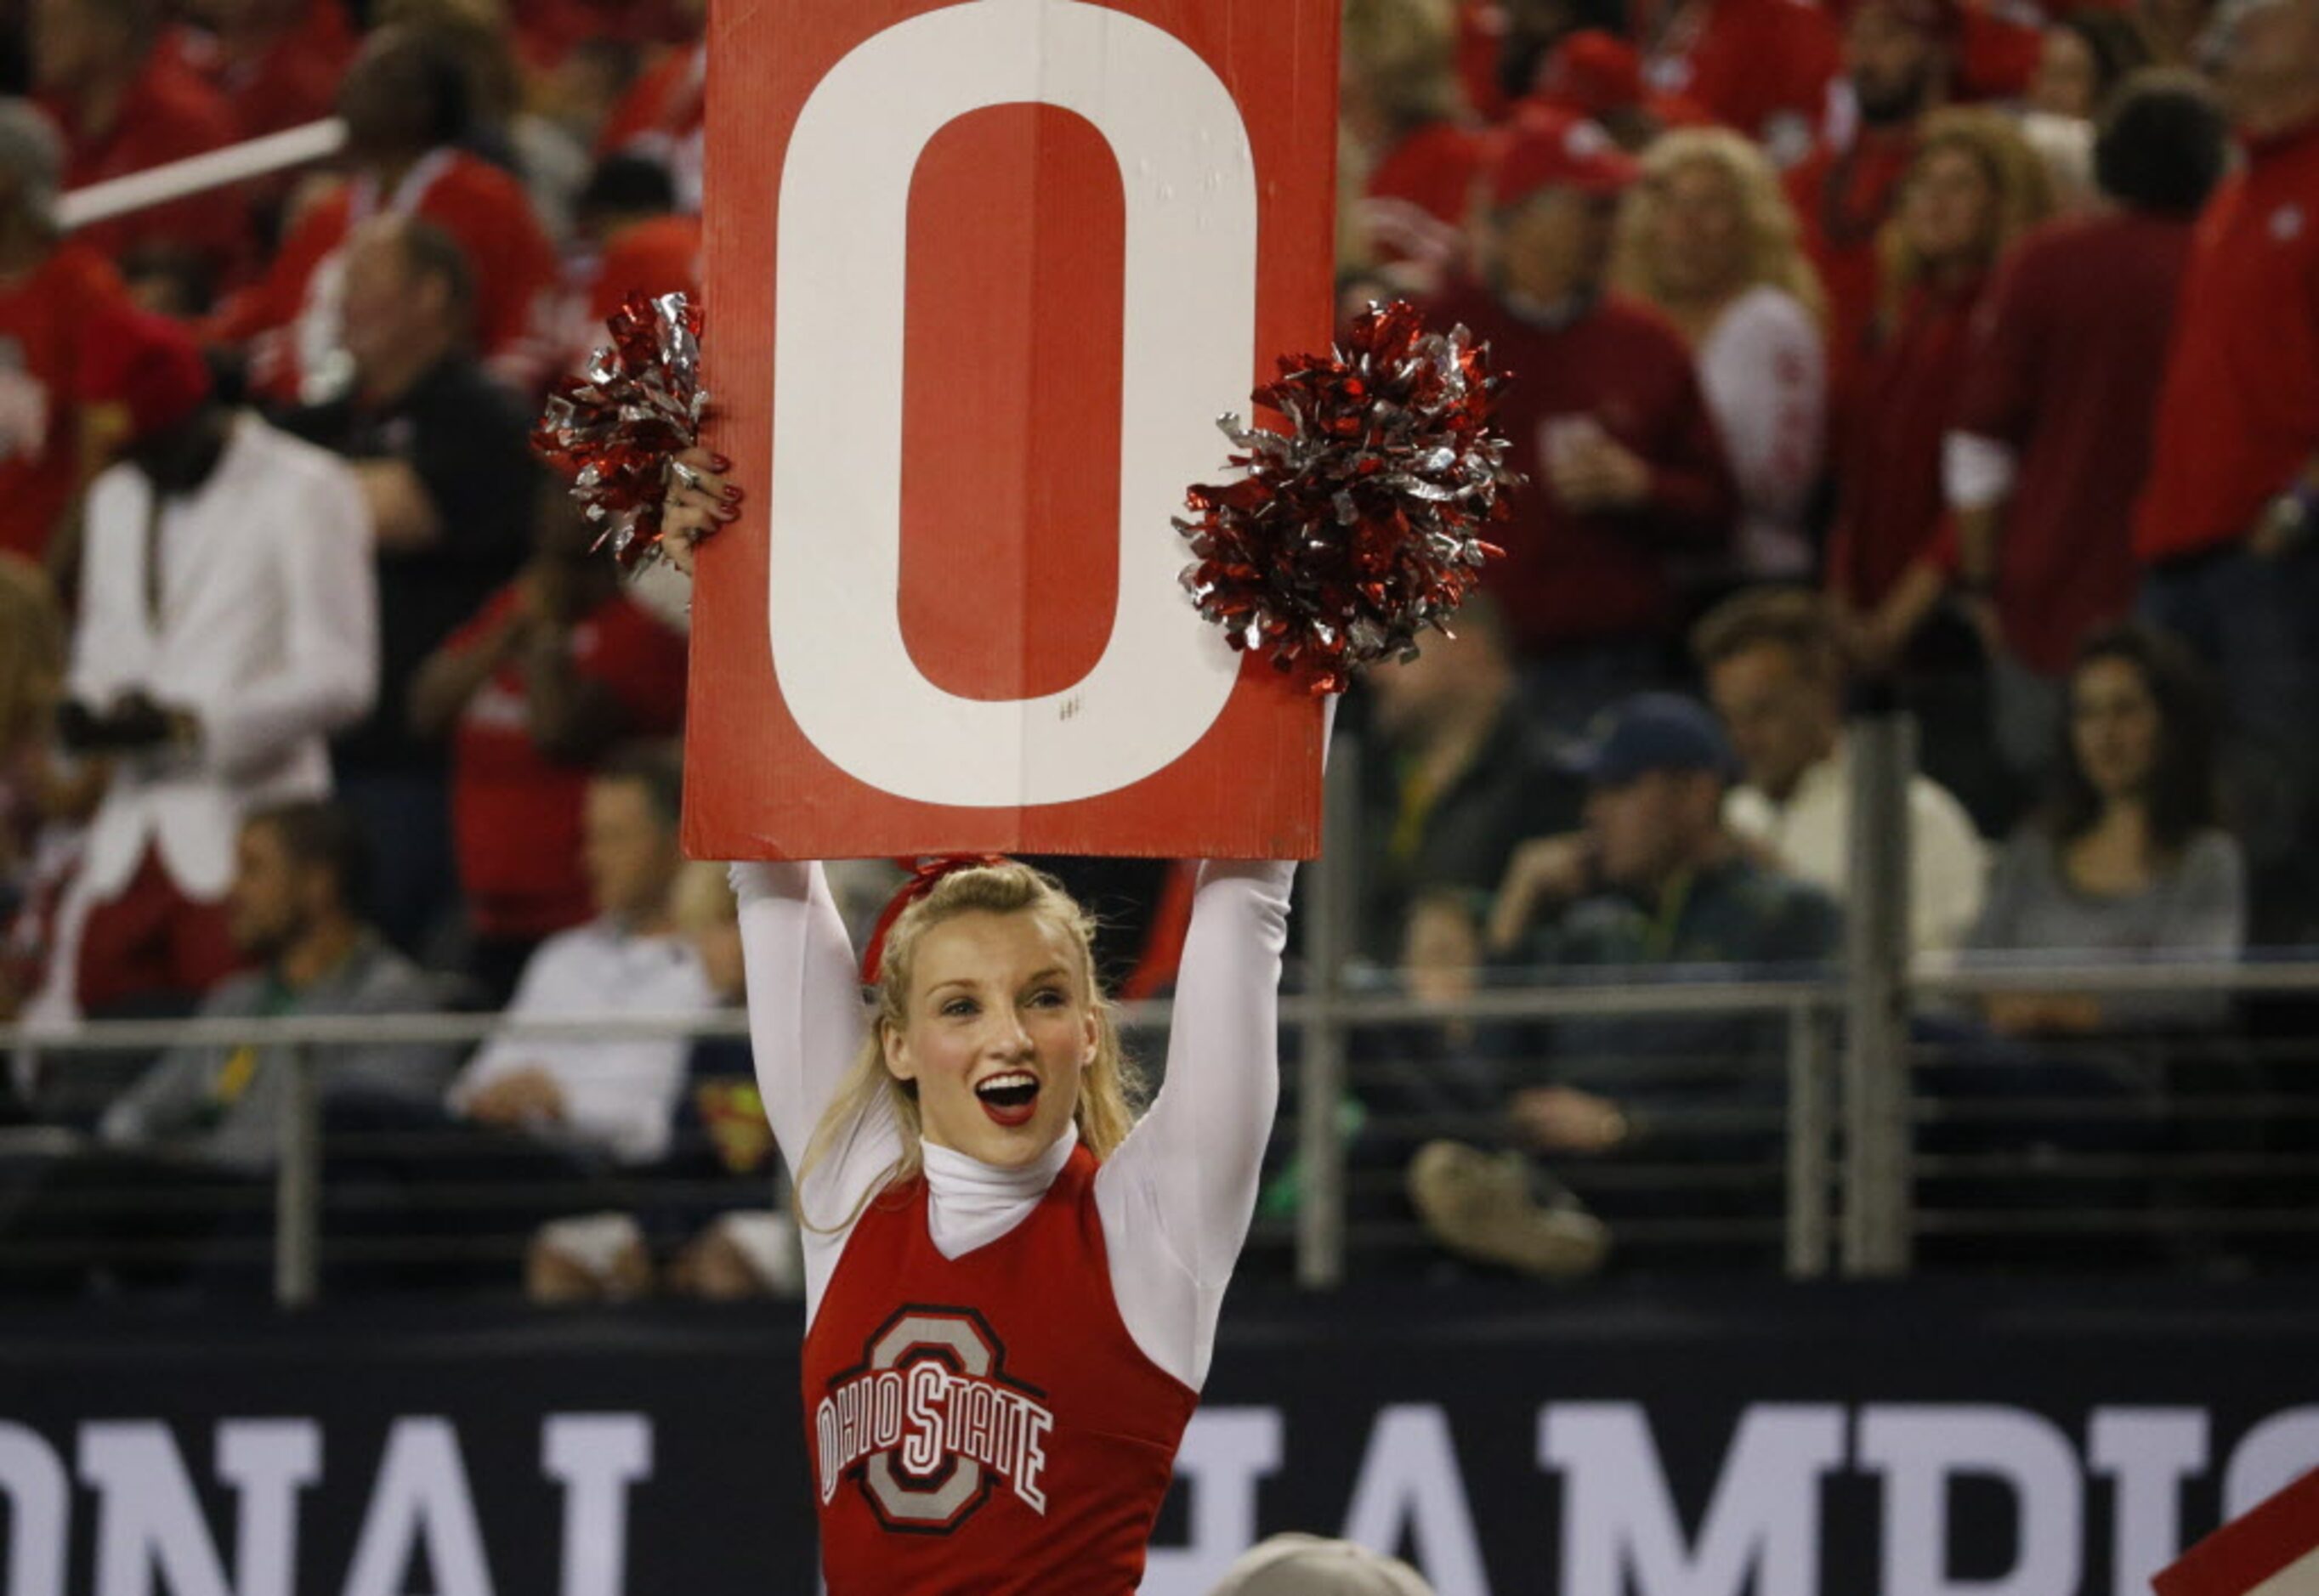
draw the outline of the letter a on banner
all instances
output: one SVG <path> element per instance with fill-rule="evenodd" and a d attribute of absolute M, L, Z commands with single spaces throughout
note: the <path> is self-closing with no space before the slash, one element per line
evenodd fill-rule
<path fill-rule="evenodd" d="M 697 856 L 836 857 L 963 850 L 1264 857 L 1309 856 L 1318 845 L 1320 713 L 1302 684 L 1230 649 L 1178 584 L 1191 551 L 1170 524 L 1190 483 L 1222 480 L 1231 446 L 1214 428 L 1286 355 L 1326 347 L 1330 332 L 1338 0 L 772 0 L 712 8 L 708 91 L 706 377 L 717 410 L 709 439 L 749 491 L 744 518 L 703 549 L 695 590 L 686 843 Z"/>

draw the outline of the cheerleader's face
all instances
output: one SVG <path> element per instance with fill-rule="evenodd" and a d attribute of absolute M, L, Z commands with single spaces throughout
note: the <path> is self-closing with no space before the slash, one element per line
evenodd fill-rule
<path fill-rule="evenodd" d="M 1083 1073 L 1095 1059 L 1098 1032 L 1080 951 L 1065 933 L 1033 913 L 977 912 L 960 914 L 918 933 L 912 947 L 910 992 L 903 1027 L 886 1029 L 882 1041 L 888 1069 L 898 1079 L 915 1082 L 925 1140 L 997 1167 L 1018 1167 L 1033 1161 L 1062 1134 L 1076 1112 Z"/>

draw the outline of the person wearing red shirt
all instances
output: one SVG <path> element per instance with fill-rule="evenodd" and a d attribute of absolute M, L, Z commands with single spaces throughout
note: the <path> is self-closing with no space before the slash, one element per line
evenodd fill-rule
<path fill-rule="evenodd" d="M 2310 734 L 2319 702 L 2319 0 L 2260 0 L 2234 12 L 2222 37 L 2221 95 L 2245 143 L 2246 164 L 2225 178 L 2198 221 L 2157 414 L 2150 474 L 2135 515 L 2135 550 L 2148 571 L 2141 603 L 2145 618 L 2180 633 L 2218 668 L 2242 736 L 2236 754 L 2250 847 L 2258 859 L 2274 858 L 2303 839 L 2319 776 L 2319 744 Z"/>
<path fill-rule="evenodd" d="M 205 326 L 212 341 L 248 347 L 251 385 L 269 398 L 318 404 L 341 393 L 352 374 L 344 347 L 341 309 L 346 241 L 369 218 L 388 212 L 427 220 L 452 237 L 467 257 L 475 290 L 474 332 L 489 371 L 513 389 L 528 392 L 546 375 L 542 332 L 558 269 L 556 257 L 519 181 L 454 146 L 470 122 L 470 96 L 465 68 L 454 49 L 423 32 L 392 26 L 373 33 L 339 89 L 338 110 L 347 125 L 348 182 L 302 212 L 263 277 L 230 301 Z"/>
<path fill-rule="evenodd" d="M 607 339 L 606 322 L 631 293 L 663 294 L 680 291 L 699 299 L 702 275 L 702 230 L 699 217 L 674 212 L 673 185 L 664 167 L 636 154 L 615 154 L 600 159 L 575 207 L 575 247 L 567 253 L 552 321 L 555 371 L 580 371 Z"/>
<path fill-rule="evenodd" d="M 687 653 L 683 638 L 625 597 L 616 566 L 592 553 L 593 532 L 559 482 L 543 486 L 533 561 L 420 667 L 408 706 L 413 728 L 423 738 L 450 737 L 452 824 L 459 879 L 476 942 L 474 971 L 502 998 L 541 940 L 589 919 L 593 911 L 580 852 L 586 788 L 596 760 L 621 739 L 669 737 L 681 730 Z"/>
<path fill-rule="evenodd" d="M 2161 381 L 2195 217 L 2228 162 L 2227 129 L 2211 97 L 2195 79 L 2156 74 L 2128 85 L 2104 122 L 2093 155 L 2104 207 L 2044 224 L 2022 239 L 1996 280 L 1973 336 L 1967 378 L 1945 449 L 1945 493 L 1957 532 L 1938 560 L 1954 588 L 1994 603 L 1996 739 L 2008 763 L 2041 788 L 2059 753 L 2063 687 L 2080 640 L 2132 612 L 2139 575 L 2130 540 L 2133 509 L 2151 450 L 2153 398 Z"/>
<path fill-rule="evenodd" d="M 1501 400 L 1500 424 L 1511 443 L 1509 463 L 1530 480 L 1499 538 L 1508 552 L 1484 577 L 1503 608 L 1523 667 L 1525 695 L 1543 724 L 1575 731 L 1605 704 L 1660 678 L 1677 613 L 1674 555 L 1716 554 L 1729 537 L 1736 493 L 1685 344 L 1656 313 L 1602 289 L 1619 194 L 1634 176 L 1635 166 L 1596 125 L 1533 109 L 1523 117 L 1491 179 L 1486 286 L 1461 284 L 1437 306 L 1439 323 L 1463 322 L 1490 345 L 1494 365 L 1519 374 Z"/>
<path fill-rule="evenodd" d="M 178 65 L 158 47 L 158 7 L 149 0 L 33 0 L 31 35 L 36 98 L 65 134 L 65 187 L 79 188 L 209 151 L 234 141 L 239 129 L 224 96 Z M 219 191 L 140 211 L 82 229 L 82 240 L 119 260 L 138 250 L 190 257 L 212 276 L 234 270 L 248 248 L 246 210 L 232 191 Z"/>
<path fill-rule="evenodd" d="M 1360 198 L 1352 218 L 1361 243 L 1374 263 L 1409 262 L 1438 275 L 1460 263 L 1474 187 L 1485 158 L 1485 134 L 1468 121 L 1456 72 L 1454 20 L 1448 10 L 1392 0 L 1355 0 L 1346 10 L 1342 107 L 1344 127 L 1361 160 Z"/>
<path fill-rule="evenodd" d="M 1854 10 L 1843 36 L 1843 59 L 1857 123 L 1826 139 L 1787 175 L 1786 188 L 1802 230 L 1804 246 L 1828 298 L 1827 350 L 1831 412 L 1842 424 L 1881 291 L 1876 238 L 1890 216 L 1899 187 L 1914 159 L 1917 122 L 1948 99 L 1954 67 L 1954 0 L 1865 0 Z"/>
<path fill-rule="evenodd" d="M 671 52 L 638 78 L 613 108 L 599 133 L 596 152 L 600 157 L 619 152 L 645 155 L 666 167 L 676 184 L 680 207 L 696 212 L 700 209 L 705 135 L 707 49 L 705 42 Z"/>
<path fill-rule="evenodd" d="M 67 509 L 100 462 L 106 442 L 100 421 L 80 400 L 78 381 L 88 330 L 126 302 L 127 292 L 111 264 L 84 243 L 59 239 L 53 215 L 62 167 L 61 143 L 45 117 L 26 101 L 0 99 L 0 548 L 41 563 Z"/>
<path fill-rule="evenodd" d="M 1864 627 L 1872 659 L 1890 664 L 1936 601 L 1942 584 L 1934 567 L 1943 521 L 1943 450 L 1965 380 L 1974 313 L 2008 243 L 2042 218 L 2049 202 L 2044 170 L 2035 152 L 2002 113 L 1981 108 L 1950 108 L 1928 119 L 1891 228 L 1890 309 L 1859 383 L 1857 412 L 1839 457 L 1839 502 L 1831 537 L 1828 582 L 1840 604 Z"/>
<path fill-rule="evenodd" d="M 1713 119 L 1691 99 L 1655 89 L 1646 84 L 1642 59 L 1633 46 L 1604 29 L 1584 27 L 1561 39 L 1540 66 L 1528 103 L 1598 122 L 1621 149 L 1639 156 L 1667 128 L 1699 125 Z"/>
<path fill-rule="evenodd" d="M 197 24 L 177 25 L 165 37 L 164 50 L 184 68 L 208 82 L 227 98 L 236 117 L 239 137 L 249 140 L 329 116 L 340 77 L 356 52 L 356 41 L 338 0 L 206 0 Z"/>
<path fill-rule="evenodd" d="M 1683 96 L 1718 121 L 1763 143 L 1776 165 L 1791 165 L 1805 154 L 1827 106 L 1829 90 L 1845 67 L 1843 44 L 1837 23 L 1815 0 L 1692 0 L 1675 10 L 1647 67 L 1647 80 L 1661 93 Z"/>

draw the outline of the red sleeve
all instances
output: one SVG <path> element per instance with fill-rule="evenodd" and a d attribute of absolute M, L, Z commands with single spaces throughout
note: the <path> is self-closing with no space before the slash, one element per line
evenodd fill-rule
<path fill-rule="evenodd" d="M 347 196 L 343 187 L 308 208 L 299 219 L 263 276 L 234 295 L 203 325 L 202 333 L 210 341 L 229 345 L 243 343 L 261 333 L 287 325 L 298 315 L 311 273 L 345 235 L 347 223 Z"/>
<path fill-rule="evenodd" d="M 501 624 L 519 600 L 519 585 L 511 582 L 492 594 L 476 613 L 450 634 L 440 646 L 442 652 L 456 654 L 467 652 Z"/>
<path fill-rule="evenodd" d="M 1941 514 L 1931 537 L 1923 549 L 1921 557 L 1936 570 L 1954 579 L 1962 571 L 1961 537 L 1954 514 L 1945 509 Z"/>
<path fill-rule="evenodd" d="M 2043 333 L 2048 322 L 2047 252 L 2032 240 L 2006 264 L 1975 318 L 1965 373 L 1953 419 L 1954 428 L 2017 446 L 2024 438 L 2035 407 L 2039 374 L 2044 364 Z"/>
<path fill-rule="evenodd" d="M 2011 100 L 2026 94 L 2040 66 L 2044 46 L 2044 32 L 2035 25 L 2002 15 L 1985 5 L 1968 4 L 1963 7 L 1960 76 L 1965 97 L 1977 100 Z"/>
<path fill-rule="evenodd" d="M 1719 546 L 1728 540 L 1737 499 L 1724 448 L 1701 391 L 1688 353 L 1678 347 L 1674 347 L 1674 365 L 1667 378 L 1667 410 L 1654 433 L 1655 446 L 1650 452 L 1651 482 L 1648 512 L 1661 538 L 1669 543 L 1693 548 Z"/>
<path fill-rule="evenodd" d="M 598 649 L 581 667 L 582 673 L 608 686 L 626 711 L 629 734 L 647 736 L 671 735 L 682 727 L 686 686 L 687 648 L 685 638 L 625 598 L 617 598 L 597 613 L 600 633 Z"/>

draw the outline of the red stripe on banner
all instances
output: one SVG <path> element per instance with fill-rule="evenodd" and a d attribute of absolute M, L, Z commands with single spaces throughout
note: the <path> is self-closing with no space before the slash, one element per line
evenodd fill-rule
<path fill-rule="evenodd" d="M 904 398 L 900 612 L 904 639 L 920 670 L 939 687 L 970 699 L 1014 699 L 1061 691 L 1093 670 L 1109 636 L 1117 579 L 1125 198 L 1116 159 L 1092 124 L 1060 108 L 1017 104 L 987 109 L 951 123 L 925 149 L 911 186 Z"/>
<path fill-rule="evenodd" d="M 2242 1596 L 2319 1549 L 2319 1471 L 2315 1471 L 2204 1539 L 2152 1581 L 2157 1596 Z"/>

